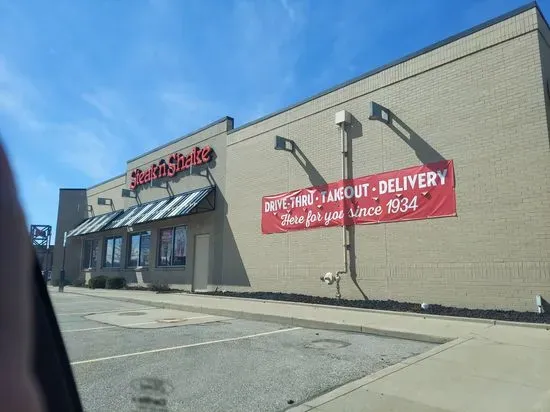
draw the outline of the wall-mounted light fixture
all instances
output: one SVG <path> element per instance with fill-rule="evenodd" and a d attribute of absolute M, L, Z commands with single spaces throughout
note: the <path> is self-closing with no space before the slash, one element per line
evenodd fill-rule
<path fill-rule="evenodd" d="M 114 211 L 115 209 L 113 201 L 111 198 L 105 198 L 99 197 L 97 200 L 98 205 L 107 205 L 112 207 L 110 208 Z"/>
<path fill-rule="evenodd" d="M 390 120 L 390 111 L 386 108 L 372 101 L 370 102 L 369 113 L 369 120 L 377 120 L 382 122 L 388 124 Z"/>
<path fill-rule="evenodd" d="M 100 205 L 113 205 L 113 203 L 112 199 L 108 198 L 104 198 L 100 197 L 97 200 L 97 204 Z"/>
<path fill-rule="evenodd" d="M 159 180 L 160 179 L 155 179 L 151 181 L 151 186 L 155 188 L 167 188 L 168 184 L 167 182 Z"/>
<path fill-rule="evenodd" d="M 168 194 L 171 196 L 173 196 L 173 192 L 168 182 L 157 179 L 151 181 L 151 187 L 159 188 L 163 188 L 167 190 Z"/>
<path fill-rule="evenodd" d="M 335 114 L 335 124 L 338 125 L 349 125 L 351 122 L 351 113 L 345 110 L 342 110 L 336 113 Z"/>
<path fill-rule="evenodd" d="M 275 144 L 274 149 L 277 150 L 281 150 L 290 152 L 294 152 L 295 148 L 295 144 L 292 140 L 279 136 L 275 136 Z"/>
<path fill-rule="evenodd" d="M 210 170 L 206 164 L 201 164 L 203 165 L 189 167 L 189 171 L 190 175 L 201 176 L 206 177 L 210 174 Z"/>
<path fill-rule="evenodd" d="M 122 197 L 131 198 L 137 198 L 137 195 L 135 191 L 127 189 L 122 189 L 121 194 Z"/>

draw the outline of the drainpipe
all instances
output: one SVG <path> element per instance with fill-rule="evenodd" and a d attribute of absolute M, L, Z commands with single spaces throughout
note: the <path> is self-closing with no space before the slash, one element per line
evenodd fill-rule
<path fill-rule="evenodd" d="M 347 142 L 347 136 L 345 126 L 351 122 L 351 114 L 344 110 L 335 114 L 335 122 L 338 126 L 340 130 L 342 161 L 341 178 L 343 182 L 346 178 L 348 161 Z M 342 235 L 343 269 L 337 272 L 336 273 L 336 298 L 341 299 L 340 286 L 340 282 L 341 276 L 347 274 L 349 270 L 348 259 L 348 251 L 349 247 L 347 237 L 347 227 L 344 222 L 342 226 Z"/>

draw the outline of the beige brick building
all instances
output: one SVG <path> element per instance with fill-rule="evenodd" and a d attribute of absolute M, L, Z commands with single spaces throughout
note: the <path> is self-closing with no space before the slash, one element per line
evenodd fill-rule
<path fill-rule="evenodd" d="M 390 299 L 479 308 L 506 308 L 534 311 L 536 294 L 550 300 L 550 152 L 549 124 L 550 30 L 535 4 L 512 12 L 268 116 L 234 129 L 232 118 L 225 118 L 192 134 L 128 162 L 126 173 L 89 189 L 61 190 L 56 245 L 63 245 L 63 233 L 79 225 L 85 219 L 118 213 L 111 223 L 94 232 L 68 237 L 66 267 L 67 275 L 123 274 L 130 282 L 168 282 L 199 290 L 220 288 L 253 291 L 280 291 L 333 297 L 337 289 L 320 281 L 321 274 L 340 271 L 343 265 L 342 227 L 333 227 L 263 235 L 261 231 L 262 196 L 339 181 L 342 166 L 339 129 L 335 124 L 335 113 L 344 110 L 351 114 L 351 123 L 347 127 L 348 177 L 360 177 L 448 159 L 454 161 L 456 217 L 352 226 L 347 231 L 349 269 L 339 284 L 343 298 Z M 175 152 L 188 153 L 193 147 L 211 145 L 216 160 L 162 180 L 164 188 L 145 184 L 122 197 L 122 189 L 128 189 L 133 169 L 145 170 Z M 108 228 L 137 204 L 144 205 L 206 188 L 215 188 L 194 207 L 199 209 L 208 198 L 216 201 L 207 213 L 194 213 Z M 185 226 L 185 233 L 172 231 L 172 239 L 185 237 L 185 262 L 180 265 L 161 265 L 170 237 L 159 229 Z M 128 265 L 133 234 L 149 232 L 147 265 Z M 390 112 L 390 123 L 369 120 L 371 101 L 380 104 Z M 294 141 L 295 152 L 274 150 L 275 135 Z M 119 252 L 120 266 L 105 267 L 106 253 L 113 262 L 115 246 Z M 56 249 L 54 278 L 60 269 L 62 252 Z M 95 260 L 90 258 L 90 246 L 97 247 Z M 105 243 L 112 237 L 121 237 L 119 243 Z M 98 243 L 84 245 L 94 238 Z"/>

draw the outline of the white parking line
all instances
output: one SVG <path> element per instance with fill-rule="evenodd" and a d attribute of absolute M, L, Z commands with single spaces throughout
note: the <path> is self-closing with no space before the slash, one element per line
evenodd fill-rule
<path fill-rule="evenodd" d="M 62 330 L 62 333 L 77 332 L 96 330 L 104 329 L 108 329 L 120 327 L 138 326 L 141 325 L 154 324 L 159 322 L 155 321 L 151 321 L 149 322 L 144 322 L 136 323 L 121 325 L 114 325 L 95 327 L 90 328 L 74 329 L 66 330 Z"/>
<path fill-rule="evenodd" d="M 62 333 L 76 332 L 80 332 L 87 331 L 96 330 L 107 329 L 116 328 L 116 326 L 112 325 L 108 326 L 106 326 L 87 328 L 77 329 L 65 330 L 61 330 Z"/>
<path fill-rule="evenodd" d="M 247 339 L 280 333 L 288 332 L 303 329 L 300 327 L 292 327 L 294 328 L 283 329 L 238 337 L 197 343 L 177 346 L 130 353 L 99 358 L 79 361 L 71 362 L 73 366 L 77 365 L 93 363 L 109 360 L 122 358 L 142 355 L 162 352 L 188 348 L 208 345 L 218 343 L 237 341 Z"/>
<path fill-rule="evenodd" d="M 118 328 L 126 328 L 130 326 L 152 325 L 154 323 L 163 323 L 156 320 L 155 321 L 149 322 L 129 323 L 125 325 L 120 325 L 98 326 L 91 328 L 74 329 L 62 330 L 61 332 L 65 333 L 74 332 L 85 332 L 88 330 L 109 329 Z M 204 316 L 194 316 L 190 318 L 184 318 L 178 322 L 171 322 L 174 324 L 184 322 L 188 320 L 194 319 L 213 318 L 215 315 L 208 315 Z"/>
<path fill-rule="evenodd" d="M 215 315 L 205 315 L 203 316 L 189 317 L 185 317 L 181 319 L 181 323 L 182 322 L 193 319 L 201 319 L 206 318 L 215 317 Z M 172 322 L 175 323 L 179 323 L 177 322 Z"/>
<path fill-rule="evenodd" d="M 94 303 L 98 304 L 99 302 L 96 300 L 83 301 L 73 300 L 74 301 L 58 302 L 54 302 L 53 305 L 55 307 L 59 305 L 78 304 L 83 304 Z"/>
<path fill-rule="evenodd" d="M 102 314 L 106 313 L 127 312 L 135 312 L 153 309 L 150 307 L 144 307 L 146 308 L 141 308 L 135 309 L 137 308 L 130 309 L 118 308 L 120 309 L 105 311 L 95 311 L 91 310 L 86 312 L 75 312 L 61 313 L 57 313 L 55 314 L 59 316 L 66 315 L 83 315 Z"/>
<path fill-rule="evenodd" d="M 89 331 L 94 330 L 109 329 L 113 328 L 122 327 L 122 328 L 127 327 L 145 325 L 149 324 L 162 323 L 158 321 L 151 321 L 145 322 L 126 324 L 120 325 L 112 325 L 96 327 L 76 329 L 62 330 L 63 333 Z M 207 315 L 201 316 L 184 318 L 178 322 L 170 322 L 173 324 L 185 322 L 185 321 L 194 319 L 198 319 L 214 317 L 214 315 Z"/>

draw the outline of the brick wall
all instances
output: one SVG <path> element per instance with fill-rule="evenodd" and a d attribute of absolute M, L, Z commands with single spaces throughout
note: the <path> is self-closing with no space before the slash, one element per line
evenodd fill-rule
<path fill-rule="evenodd" d="M 88 205 L 92 206 L 92 211 L 87 212 L 89 217 L 102 215 L 113 211 L 114 210 L 121 210 L 125 208 L 125 198 L 123 198 L 121 194 L 122 189 L 126 187 L 126 175 L 121 175 L 87 189 L 87 197 Z M 98 199 L 100 198 L 111 199 L 113 205 L 102 205 L 98 204 Z"/>
<path fill-rule="evenodd" d="M 550 219 L 548 206 L 550 199 L 549 139 L 541 63 L 540 17 L 534 8 L 509 19 L 256 123 L 236 130 L 228 135 L 226 195 L 228 207 L 224 239 L 223 282 L 226 288 L 282 291 L 333 296 L 335 288 L 321 284 L 319 277 L 323 272 L 340 270 L 342 263 L 341 228 L 331 228 L 272 235 L 260 235 L 261 196 L 338 180 L 340 174 L 339 133 L 334 123 L 334 113 L 345 109 L 355 117 L 350 132 L 354 177 L 411 166 L 444 158 L 455 160 L 457 208 L 458 217 L 355 227 L 353 237 L 357 284 L 346 278 L 342 281 L 342 295 L 347 298 L 360 298 L 364 292 L 369 298 L 427 302 L 470 307 L 492 307 L 534 310 L 534 294 L 550 297 Z M 393 127 L 368 120 L 368 104 L 371 100 L 388 107 L 398 120 Z M 300 150 L 297 156 L 273 150 L 273 139 L 276 134 L 295 140 Z"/>
<path fill-rule="evenodd" d="M 131 283 L 136 283 L 140 277 L 145 283 L 162 282 L 190 288 L 193 280 L 194 248 L 195 235 L 210 234 L 210 253 L 208 285 L 220 283 L 223 247 L 222 240 L 226 209 L 224 193 L 227 131 L 233 127 L 233 118 L 224 118 L 190 134 L 127 162 L 127 169 L 125 174 L 87 189 L 87 202 L 93 206 L 95 216 L 112 211 L 111 205 L 97 205 L 97 198 L 104 197 L 112 199 L 116 210 L 127 209 L 136 205 L 145 203 L 209 186 L 216 186 L 216 209 L 211 212 L 148 223 L 133 226 L 133 232 L 129 233 L 126 228 L 99 232 L 83 237 L 83 239 L 99 239 L 99 251 L 97 267 L 93 272 L 94 275 L 101 274 L 112 276 L 123 276 Z M 122 198 L 121 193 L 123 188 L 128 189 L 132 170 L 139 168 L 143 170 L 176 152 L 187 154 L 195 146 L 203 147 L 208 145 L 213 149 L 213 160 L 199 170 L 192 173 L 188 170 L 173 177 L 162 179 L 169 187 L 155 188 L 148 184 L 137 187 L 136 191 L 139 201 L 135 198 Z M 187 225 L 187 258 L 186 267 L 156 267 L 160 228 Z M 127 258 L 131 234 L 146 230 L 151 230 L 151 242 L 150 267 L 138 269 L 127 267 Z M 120 268 L 102 268 L 105 244 L 104 239 L 109 236 L 122 236 L 122 262 Z M 77 259 L 78 255 L 74 253 L 70 259 Z M 81 238 L 76 240 L 81 244 Z"/>

